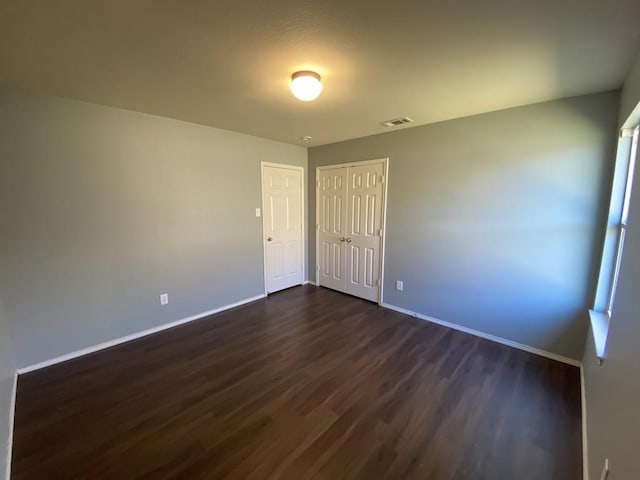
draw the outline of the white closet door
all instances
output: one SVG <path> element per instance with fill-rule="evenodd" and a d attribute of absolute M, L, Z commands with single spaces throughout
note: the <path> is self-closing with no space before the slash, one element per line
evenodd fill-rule
<path fill-rule="evenodd" d="M 265 267 L 266 289 L 269 294 L 302 283 L 302 204 L 302 172 L 298 169 L 281 168 L 263 165 L 262 175 L 263 179 L 263 220 L 265 239 Z"/>
<path fill-rule="evenodd" d="M 384 164 L 366 164 L 361 166 L 349 167 L 348 172 L 347 232 L 346 292 L 359 297 L 374 301 L 378 301 L 380 286 L 380 259 L 382 243 L 383 186 Z"/>
<path fill-rule="evenodd" d="M 319 215 L 318 222 L 318 250 L 319 254 L 318 263 L 320 285 L 344 292 L 346 285 L 346 234 L 347 216 L 346 211 L 347 201 L 347 168 L 342 168 L 319 170 L 319 181 L 317 198 Z"/>
<path fill-rule="evenodd" d="M 384 209 L 384 187 L 385 161 L 347 165 L 317 170 L 318 180 L 317 200 L 318 204 L 318 280 L 320 285 L 324 286 L 376 302 L 380 300 L 381 278 L 382 233 Z"/>

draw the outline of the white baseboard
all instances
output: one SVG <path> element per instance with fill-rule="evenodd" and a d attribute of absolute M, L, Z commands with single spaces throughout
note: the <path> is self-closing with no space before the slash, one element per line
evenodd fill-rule
<path fill-rule="evenodd" d="M 580 366 L 581 391 L 582 425 L 582 433 L 583 467 L 583 480 L 589 480 L 588 446 L 587 431 L 587 415 L 586 394 L 586 390 L 584 372 L 584 366 Z"/>
<path fill-rule="evenodd" d="M 17 374 L 24 374 L 92 353 L 120 344 L 162 331 L 230 309 L 236 307 L 264 298 L 266 294 L 260 294 L 243 300 L 178 320 L 112 340 L 76 351 L 25 367 L 18 369 Z"/>
<path fill-rule="evenodd" d="M 407 309 L 386 303 L 381 303 L 380 306 L 430 322 L 492 341 L 521 350 L 551 359 L 574 366 L 580 367 L 583 362 L 573 359 L 522 344 L 516 342 L 479 331 L 424 315 Z"/>
<path fill-rule="evenodd" d="M 16 398 L 17 390 L 17 381 L 18 375 L 17 371 L 14 375 L 10 404 L 9 423 L 9 429 L 7 443 L 7 448 L 6 469 L 5 476 L 6 480 L 9 480 L 11 475 L 11 462 L 12 458 L 13 436 L 15 417 Z"/>

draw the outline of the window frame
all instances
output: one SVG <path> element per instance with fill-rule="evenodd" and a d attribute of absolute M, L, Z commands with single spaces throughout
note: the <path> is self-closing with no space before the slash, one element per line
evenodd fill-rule
<path fill-rule="evenodd" d="M 622 208 L 619 222 L 617 226 L 617 246 L 614 261 L 614 266 L 611 279 L 610 280 L 611 286 L 608 297 L 606 313 L 611 316 L 615 302 L 615 298 L 620 272 L 628 222 L 631 194 L 636 160 L 637 156 L 638 138 L 640 134 L 640 124 L 633 131 L 630 151 L 628 157 L 626 168 L 624 194 L 622 200 Z"/>
<path fill-rule="evenodd" d="M 640 123 L 631 129 L 623 129 L 619 139 L 615 165 L 606 232 L 602 252 L 601 263 L 593 309 L 589 310 L 590 321 L 594 339 L 597 359 L 600 364 L 605 356 L 609 328 L 615 305 L 615 298 L 621 270 L 626 235 L 627 231 L 634 172 L 638 154 L 638 146 L 640 134 Z"/>

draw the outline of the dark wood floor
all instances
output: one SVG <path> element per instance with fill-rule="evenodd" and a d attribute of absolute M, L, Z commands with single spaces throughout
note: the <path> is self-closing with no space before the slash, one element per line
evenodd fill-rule
<path fill-rule="evenodd" d="M 12 473 L 13 480 L 92 479 L 303 479 L 578 480 L 582 478 L 579 369 L 415 319 L 327 289 L 297 287 L 251 304 L 19 378 Z"/>

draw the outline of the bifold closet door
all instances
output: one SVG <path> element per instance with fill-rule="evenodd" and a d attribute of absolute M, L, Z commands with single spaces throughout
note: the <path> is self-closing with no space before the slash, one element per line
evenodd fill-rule
<path fill-rule="evenodd" d="M 348 168 L 347 205 L 346 279 L 346 293 L 373 301 L 378 301 L 380 278 L 380 258 L 382 243 L 382 212 L 383 178 L 384 168 L 383 163 L 352 167 Z"/>
<path fill-rule="evenodd" d="M 383 189 L 384 163 L 373 163 L 363 165 L 319 170 L 318 179 L 318 254 L 319 284 L 340 291 L 373 301 L 379 301 L 380 281 L 380 258 L 382 245 Z"/>
<path fill-rule="evenodd" d="M 345 266 L 346 260 L 346 238 L 347 172 L 346 167 L 328 170 L 320 170 L 318 193 L 319 210 L 318 229 L 319 255 L 318 264 L 320 285 L 344 292 L 346 287 L 346 270 Z"/>

